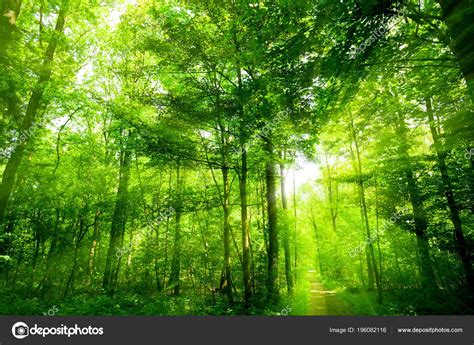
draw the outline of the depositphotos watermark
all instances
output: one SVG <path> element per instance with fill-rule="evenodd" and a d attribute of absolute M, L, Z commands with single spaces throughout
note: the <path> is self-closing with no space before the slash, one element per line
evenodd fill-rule
<path fill-rule="evenodd" d="M 62 324 L 58 327 L 40 327 L 36 324 L 30 328 L 26 323 L 22 322 L 16 322 L 12 327 L 12 333 L 14 337 L 18 339 L 22 339 L 31 336 L 38 335 L 44 337 L 51 335 L 60 335 L 69 337 L 74 336 L 98 335 L 100 336 L 104 334 L 103 327 L 94 327 L 90 326 L 86 327 L 79 327 L 76 323 L 73 328 Z"/>
<path fill-rule="evenodd" d="M 375 242 L 381 236 L 379 235 L 388 230 L 390 224 L 388 223 L 394 224 L 405 214 L 409 212 L 408 207 L 404 206 L 401 210 L 397 212 L 392 214 L 389 220 L 384 222 L 380 228 L 373 237 L 367 237 L 363 243 L 349 251 L 348 250 L 348 254 L 353 258 L 363 251 L 367 246 Z"/>
<path fill-rule="evenodd" d="M 350 55 L 350 59 L 354 59 L 358 54 L 362 53 L 370 46 L 383 36 L 387 32 L 391 30 L 395 25 L 389 26 L 387 22 L 381 26 L 371 33 L 370 37 L 363 41 L 360 45 L 351 47 Z M 395 17 L 402 18 L 407 15 L 407 9 L 401 9 L 395 12 Z"/>
<path fill-rule="evenodd" d="M 38 123 L 32 122 L 31 126 L 25 131 L 21 132 L 19 136 L 11 143 L 10 142 L 10 147 L 6 149 L 0 149 L 0 157 L 4 158 L 8 158 L 16 148 L 18 146 L 24 143 L 30 139 L 39 128 L 44 128 L 47 122 L 43 120 Z"/>
<path fill-rule="evenodd" d="M 280 315 L 285 316 L 287 316 L 292 310 L 293 309 L 289 306 L 286 306 L 288 307 L 282 309 L 280 313 Z"/>

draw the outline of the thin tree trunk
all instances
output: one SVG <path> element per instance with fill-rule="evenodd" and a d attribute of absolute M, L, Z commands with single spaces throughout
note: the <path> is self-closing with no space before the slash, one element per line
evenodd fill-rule
<path fill-rule="evenodd" d="M 397 135 L 401 142 L 400 149 L 400 155 L 407 184 L 410 201 L 413 209 L 414 222 L 417 248 L 420 259 L 420 268 L 422 288 L 427 291 L 431 291 L 435 285 L 436 287 L 436 281 L 431 262 L 429 251 L 429 243 L 426 235 L 427 223 L 423 202 L 417 185 L 413 175 L 413 170 L 408 152 L 408 146 L 406 136 L 406 128 L 403 117 L 399 121 L 397 128 Z"/>
<path fill-rule="evenodd" d="M 259 206 L 261 212 L 262 228 L 265 247 L 266 252 L 268 253 L 269 248 L 268 239 L 268 230 L 265 224 L 266 224 L 266 214 L 265 210 L 266 204 L 265 206 L 266 195 L 264 198 L 265 192 L 266 194 L 265 183 L 265 177 L 264 175 L 259 173 L 259 187 L 260 187 L 258 195 L 260 199 Z"/>
<path fill-rule="evenodd" d="M 370 266 L 372 266 L 373 274 L 374 274 L 378 297 L 378 303 L 381 304 L 383 300 L 383 296 L 380 284 L 380 279 L 379 272 L 377 268 L 376 260 L 372 241 L 370 227 L 368 217 L 368 212 L 366 203 L 365 192 L 362 175 L 362 166 L 361 162 L 359 146 L 352 116 L 351 114 L 350 122 L 351 126 L 351 130 L 354 143 L 357 162 L 358 183 L 360 200 L 366 231 L 368 246 L 368 266 L 370 272 Z"/>
<path fill-rule="evenodd" d="M 239 188 L 241 207 L 241 225 L 242 247 L 242 265 L 244 289 L 244 298 L 245 308 L 249 308 L 251 305 L 252 293 L 251 274 L 250 241 L 248 216 L 247 193 L 247 177 L 248 173 L 247 158 L 247 152 L 245 147 L 247 136 L 244 108 L 243 107 L 243 94 L 242 71 L 239 61 L 236 68 L 238 85 L 238 95 L 240 122 L 240 129 L 241 163 L 241 169 L 239 183 Z M 236 48 L 236 52 L 240 53 L 240 46 L 234 31 L 234 41 Z"/>
<path fill-rule="evenodd" d="M 75 274 L 76 272 L 78 255 L 79 247 L 79 243 L 78 243 L 74 245 L 73 264 L 67 281 L 65 289 L 63 294 L 63 298 L 66 298 L 68 294 L 69 290 L 73 288 Z"/>
<path fill-rule="evenodd" d="M 248 217 L 247 194 L 247 176 L 248 172 L 247 161 L 247 153 L 244 146 L 242 149 L 242 164 L 239 185 L 241 208 L 241 223 L 242 245 L 242 262 L 244 289 L 244 298 L 246 309 L 251 305 L 252 294 L 251 273 L 250 246 L 249 224 Z"/>
<path fill-rule="evenodd" d="M 181 200 L 181 192 L 182 194 L 181 185 L 182 183 L 180 175 L 180 169 L 179 162 L 177 162 L 176 176 L 177 192 L 177 201 L 175 207 L 175 228 L 173 250 L 173 254 L 171 262 L 171 270 L 170 274 L 169 285 L 173 287 L 173 294 L 177 297 L 180 293 L 180 282 L 181 260 L 181 213 L 182 209 Z"/>
<path fill-rule="evenodd" d="M 163 283 L 161 282 L 160 275 L 160 269 L 158 260 L 159 256 L 159 230 L 157 227 L 156 231 L 154 243 L 154 262 L 155 276 L 155 280 L 156 290 L 160 292 L 161 291 L 163 290 Z"/>
<path fill-rule="evenodd" d="M 389 242 L 393 248 L 393 250 L 395 258 L 395 263 L 397 268 L 398 276 L 398 280 L 400 293 L 400 297 L 403 297 L 403 288 L 402 273 L 400 265 L 399 252 L 399 246 L 397 241 L 390 230 L 386 230 L 390 238 L 390 242 Z"/>
<path fill-rule="evenodd" d="M 120 258 L 117 254 L 122 247 L 123 240 L 122 236 L 126 221 L 126 212 L 128 201 L 128 189 L 130 174 L 131 153 L 128 148 L 122 148 L 120 163 L 119 184 L 116 197 L 115 209 L 112 220 L 109 245 L 107 255 L 102 287 L 106 290 L 109 295 L 113 294 L 115 289 L 116 279 L 120 264 Z"/>
<path fill-rule="evenodd" d="M 86 285 L 91 286 L 93 277 L 95 270 L 95 259 L 97 255 L 97 247 L 100 235 L 100 221 L 99 219 L 101 214 L 101 210 L 97 209 L 94 220 L 94 231 L 93 240 L 90 249 L 88 258 L 87 271 L 87 281 Z"/>
<path fill-rule="evenodd" d="M 163 288 L 164 290 L 167 286 L 166 281 L 167 276 L 168 260 L 169 260 L 168 255 L 168 249 L 169 241 L 168 241 L 170 230 L 170 218 L 171 217 L 167 216 L 165 232 L 164 255 L 164 264 L 162 280 L 163 282 Z M 171 191 L 172 183 L 172 168 L 170 164 L 168 183 L 168 190 Z"/>
<path fill-rule="evenodd" d="M 248 231 L 249 237 L 250 259 L 251 261 L 251 280 L 252 294 L 255 294 L 255 260 L 254 249 L 252 243 L 251 230 L 249 227 L 249 233 Z M 249 225 L 252 224 L 252 214 L 250 211 L 249 216 Z"/>
<path fill-rule="evenodd" d="M 294 246 L 294 272 L 295 282 L 297 282 L 298 277 L 297 273 L 298 261 L 298 244 L 297 239 L 298 241 L 297 234 L 297 209 L 296 188 L 295 171 L 293 168 L 293 198 L 294 220 L 294 232 L 293 236 Z"/>
<path fill-rule="evenodd" d="M 474 273 L 470 259 L 470 255 L 462 227 L 461 219 L 459 213 L 459 209 L 455 199 L 454 192 L 446 162 L 446 153 L 441 142 L 440 135 L 435 124 L 432 105 L 430 97 L 426 97 L 426 106 L 429 124 L 437 157 L 438 167 L 440 171 L 443 183 L 444 193 L 447 200 L 451 218 L 454 228 L 454 233 L 459 256 L 460 256 L 466 279 L 466 283 L 469 290 L 474 296 Z"/>
<path fill-rule="evenodd" d="M 288 205 L 286 192 L 285 175 L 284 163 L 280 161 L 280 175 L 281 195 L 282 199 L 283 219 L 283 234 L 282 234 L 285 262 L 285 272 L 287 287 L 287 291 L 291 293 L 293 289 L 293 278 L 291 270 L 291 257 L 289 235 L 290 230 L 289 228 L 288 209 Z M 279 158 L 283 159 L 282 154 Z"/>
<path fill-rule="evenodd" d="M 365 252 L 366 256 L 366 260 L 368 275 L 368 291 L 374 291 L 375 289 L 375 283 L 374 266 L 372 265 L 371 254 L 369 246 L 367 246 Z M 364 242 L 367 241 L 367 235 L 365 235 L 364 238 Z M 363 214 L 362 218 L 364 219 L 365 217 Z"/>
<path fill-rule="evenodd" d="M 181 260 L 180 256 L 181 254 L 181 213 L 176 211 L 175 220 L 175 230 L 174 234 L 173 255 L 171 261 L 171 270 L 170 275 L 169 284 L 173 289 L 173 294 L 177 297 L 180 293 L 180 282 Z"/>
<path fill-rule="evenodd" d="M 34 285 L 36 275 L 37 265 L 41 243 L 43 239 L 42 238 L 42 234 L 41 213 L 38 211 L 36 218 L 34 222 L 34 244 L 35 242 L 34 251 L 32 257 L 32 266 L 28 296 L 30 297 L 33 295 Z"/>
<path fill-rule="evenodd" d="M 211 292 L 212 297 L 213 299 L 214 304 L 215 302 L 215 290 L 213 285 L 213 281 L 211 264 L 209 260 L 209 248 L 208 244 L 206 240 L 206 235 L 201 225 L 201 221 L 199 217 L 198 211 L 195 211 L 195 215 L 197 219 L 199 231 L 204 250 L 204 259 L 203 257 L 204 265 L 204 276 L 207 278 L 208 282 L 208 287 Z M 206 229 L 208 228 L 206 225 Z"/>
<path fill-rule="evenodd" d="M 228 174 L 229 172 L 229 168 L 225 166 L 222 168 L 223 182 L 223 198 L 224 220 L 224 234 L 223 238 L 224 242 L 224 260 L 225 282 L 222 284 L 228 299 L 229 304 L 233 304 L 232 281 L 231 265 L 230 256 L 230 214 L 230 208 L 229 204 L 230 200 L 230 187 Z"/>
<path fill-rule="evenodd" d="M 378 195 L 377 184 L 377 180 L 375 177 L 375 202 L 376 222 L 376 231 L 377 245 L 379 261 L 379 267 L 380 271 L 379 280 L 382 291 L 383 289 L 383 269 L 382 256 L 380 244 L 379 222 L 379 214 Z"/>
<path fill-rule="evenodd" d="M 41 282 L 41 296 L 43 297 L 47 294 L 51 287 L 51 277 L 54 271 L 53 263 L 57 250 L 58 237 L 60 229 L 61 220 L 60 219 L 60 209 L 58 204 L 55 210 L 56 216 L 55 224 L 51 240 L 51 242 L 46 259 L 45 268 L 42 284 Z"/>
<path fill-rule="evenodd" d="M 332 226 L 334 232 L 337 232 L 337 227 L 336 222 L 338 209 L 337 211 L 337 193 L 338 195 L 337 187 L 337 183 L 334 191 L 333 184 L 333 178 L 331 168 L 329 165 L 329 163 L 326 158 L 326 166 L 328 185 L 327 184 L 329 203 L 330 207 L 330 211 Z"/>
<path fill-rule="evenodd" d="M 324 274 L 324 272 L 322 262 L 321 245 L 321 241 L 318 232 L 316 220 L 313 213 L 313 211 L 311 208 L 311 222 L 314 232 L 315 236 L 317 253 L 318 261 L 319 273 L 322 278 Z"/>
<path fill-rule="evenodd" d="M 266 197 L 267 203 L 268 225 L 269 238 L 268 255 L 267 300 L 271 303 L 276 304 L 279 299 L 278 272 L 278 261 L 279 251 L 278 234 L 277 211 L 277 199 L 276 190 L 277 176 L 276 165 L 274 159 L 274 148 L 269 138 L 267 141 L 267 152 L 268 156 L 266 166 Z"/>

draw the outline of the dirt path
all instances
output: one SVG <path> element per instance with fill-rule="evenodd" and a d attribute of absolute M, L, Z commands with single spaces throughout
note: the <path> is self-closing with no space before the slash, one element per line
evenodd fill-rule
<path fill-rule="evenodd" d="M 308 315 L 351 315 L 350 309 L 347 304 L 338 297 L 336 291 L 327 290 L 317 279 L 315 271 L 308 271 L 308 277 L 310 280 L 310 297 Z"/>

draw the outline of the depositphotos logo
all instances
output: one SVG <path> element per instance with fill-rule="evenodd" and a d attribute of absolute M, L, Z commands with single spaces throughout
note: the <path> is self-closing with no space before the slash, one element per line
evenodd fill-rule
<path fill-rule="evenodd" d="M 23 322 L 16 322 L 12 327 L 12 333 L 14 337 L 18 339 L 22 339 L 30 335 L 40 335 L 45 337 L 49 335 L 61 335 L 69 337 L 79 335 L 103 335 L 103 327 L 94 327 L 90 326 L 86 327 L 79 327 L 76 323 L 73 328 L 62 324 L 60 327 L 39 327 L 36 323 L 31 329 L 27 324 Z"/>

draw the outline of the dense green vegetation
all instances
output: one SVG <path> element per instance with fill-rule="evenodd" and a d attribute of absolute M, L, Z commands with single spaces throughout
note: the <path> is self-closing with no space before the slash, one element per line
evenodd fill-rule
<path fill-rule="evenodd" d="M 363 315 L 472 314 L 474 305 L 474 125 L 474 8 L 470 0 L 380 1 L 193 1 L 3 0 L 0 24 L 0 310 L 2 314 L 115 315 L 212 315 L 235 314 L 297 315 L 353 314 Z"/>

